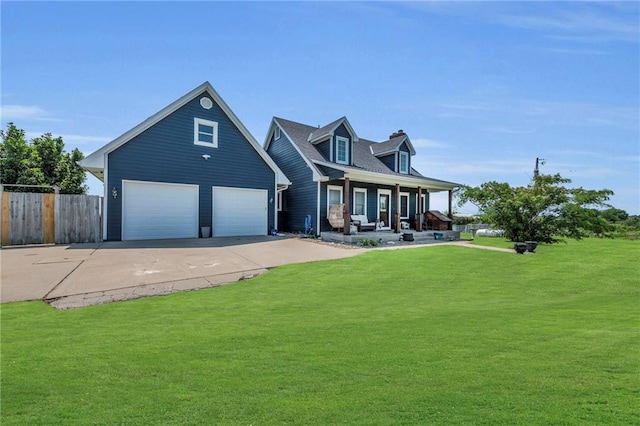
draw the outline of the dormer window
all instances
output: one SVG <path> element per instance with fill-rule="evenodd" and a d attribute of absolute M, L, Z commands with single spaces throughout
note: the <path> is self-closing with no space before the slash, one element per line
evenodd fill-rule
<path fill-rule="evenodd" d="M 336 162 L 343 164 L 349 164 L 349 140 L 350 139 L 338 136 L 336 138 Z"/>
<path fill-rule="evenodd" d="M 405 174 L 409 174 L 409 154 L 401 151 L 399 157 L 399 173 Z"/>

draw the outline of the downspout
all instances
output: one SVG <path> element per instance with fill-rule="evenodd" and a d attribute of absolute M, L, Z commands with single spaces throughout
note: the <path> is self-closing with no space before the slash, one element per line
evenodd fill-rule
<path fill-rule="evenodd" d="M 321 231 L 320 228 L 320 202 L 321 186 L 321 182 L 317 180 L 317 196 L 316 217 L 316 235 L 319 236 Z"/>
<path fill-rule="evenodd" d="M 102 212 L 103 230 L 103 241 L 107 241 L 107 230 L 108 208 L 108 198 L 109 194 L 108 181 L 108 154 L 104 153 L 104 169 L 103 186 L 104 190 L 103 199 L 103 208 Z"/>
<path fill-rule="evenodd" d="M 277 209 L 278 201 L 278 192 L 277 173 L 274 172 L 274 201 L 272 205 L 273 212 L 274 216 L 274 224 L 273 229 L 279 230 L 278 229 L 278 213 Z M 269 234 L 272 230 L 268 230 Z"/>

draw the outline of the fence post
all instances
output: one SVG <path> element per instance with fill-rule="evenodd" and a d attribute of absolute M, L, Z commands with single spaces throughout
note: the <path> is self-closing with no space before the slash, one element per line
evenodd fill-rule
<path fill-rule="evenodd" d="M 4 187 L 1 183 L 0 186 L 0 248 L 2 248 L 3 244 L 3 235 L 4 235 L 3 231 L 4 225 L 3 226 L 4 220 L 4 207 L 3 209 L 4 203 Z"/>
<path fill-rule="evenodd" d="M 43 243 L 48 244 L 55 243 L 55 202 L 56 194 L 43 194 Z"/>
<path fill-rule="evenodd" d="M 2 198 L 0 202 L 1 206 L 2 214 L 1 232 L 2 236 L 1 238 L 0 245 L 5 246 L 9 245 L 9 192 L 2 192 Z"/>

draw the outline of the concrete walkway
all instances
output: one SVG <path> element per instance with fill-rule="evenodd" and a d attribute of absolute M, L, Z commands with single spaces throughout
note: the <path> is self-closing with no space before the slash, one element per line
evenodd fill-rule
<path fill-rule="evenodd" d="M 58 308 L 72 308 L 222 285 L 256 276 L 274 267 L 289 264 L 351 257 L 371 249 L 292 238 L 266 237 L 240 237 L 201 239 L 165 240 L 62 245 L 13 247 L 0 250 L 1 275 L 0 284 L 0 302 L 43 300 Z M 402 243 L 373 249 L 384 250 L 451 245 L 513 253 L 513 250 L 475 245 L 465 241 L 424 244 Z"/>
<path fill-rule="evenodd" d="M 501 252 L 514 254 L 516 252 L 512 249 L 504 248 L 487 246 L 479 245 L 474 245 L 472 241 L 462 240 L 457 241 L 449 242 L 432 242 L 424 244 L 415 244 L 411 243 L 407 244 L 400 244 L 395 246 L 391 246 L 376 248 L 380 250 L 395 249 L 400 249 L 420 247 L 431 246 L 441 246 L 450 245 L 463 247 L 475 249 L 488 250 Z"/>

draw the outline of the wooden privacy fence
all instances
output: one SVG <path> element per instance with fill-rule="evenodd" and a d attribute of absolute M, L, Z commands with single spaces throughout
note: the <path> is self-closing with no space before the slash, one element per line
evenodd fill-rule
<path fill-rule="evenodd" d="M 1 242 L 2 246 L 15 245 L 56 243 L 61 244 L 95 242 L 102 241 L 101 225 L 102 203 L 102 197 L 89 195 L 51 194 L 34 193 L 2 192 L 2 235 Z"/>

